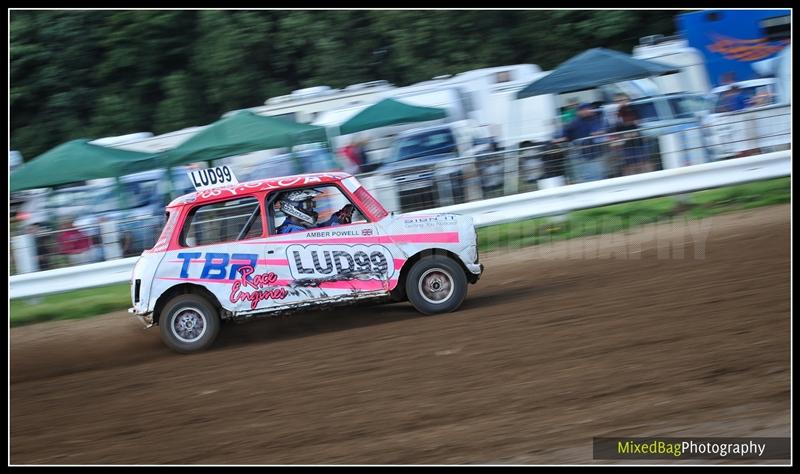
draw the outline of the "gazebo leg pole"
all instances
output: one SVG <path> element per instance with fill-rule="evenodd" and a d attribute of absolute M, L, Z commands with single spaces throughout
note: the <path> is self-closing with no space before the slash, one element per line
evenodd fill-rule
<path fill-rule="evenodd" d="M 517 136 L 518 128 L 518 120 L 521 118 L 519 113 L 518 100 L 512 101 L 510 110 L 512 117 L 511 123 L 513 127 L 513 134 L 509 133 L 516 143 L 511 144 L 512 152 L 505 151 L 505 164 L 504 169 L 505 173 L 504 188 L 504 195 L 509 195 L 517 193 L 519 180 L 518 171 L 518 166 L 519 162 L 518 157 L 518 143 L 519 137 Z"/>
<path fill-rule="evenodd" d="M 334 145 L 333 140 L 337 135 L 332 135 L 331 131 L 333 127 L 325 127 L 326 138 L 326 142 L 330 152 L 332 161 L 335 164 L 340 164 L 337 159 L 336 150 Z"/>

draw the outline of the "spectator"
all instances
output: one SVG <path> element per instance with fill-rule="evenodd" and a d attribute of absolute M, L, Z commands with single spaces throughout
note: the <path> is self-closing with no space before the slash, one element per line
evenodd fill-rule
<path fill-rule="evenodd" d="M 343 166 L 345 172 L 352 174 L 357 171 L 356 162 L 355 151 L 353 141 L 345 146 L 339 149 L 339 154 L 342 158 Z"/>
<path fill-rule="evenodd" d="M 640 119 L 637 112 L 629 103 L 629 98 L 626 94 L 622 93 L 615 96 L 615 101 L 618 105 L 616 113 L 617 118 L 615 131 L 620 131 L 633 130 L 639 127 Z"/>
<path fill-rule="evenodd" d="M 606 133 L 606 127 L 602 118 L 596 111 L 591 104 L 584 103 L 578 108 L 577 117 L 565 127 L 564 132 L 565 137 L 570 141 L 574 141 L 580 139 L 596 135 L 601 135 Z"/>
<path fill-rule="evenodd" d="M 92 243 L 91 238 L 76 227 L 73 219 L 69 218 L 62 218 L 60 225 L 60 232 L 57 239 L 59 247 L 59 252 L 68 256 L 71 264 L 75 265 L 92 262 Z"/>
<path fill-rule="evenodd" d="M 742 110 L 746 107 L 746 99 L 737 85 L 733 84 L 723 92 L 718 112 L 730 112 Z"/>
<path fill-rule="evenodd" d="M 358 164 L 359 168 L 359 172 L 363 172 L 363 167 L 367 164 L 368 160 L 367 151 L 367 147 L 369 143 L 366 138 L 360 138 L 356 143 L 356 147 L 355 151 Z"/>
<path fill-rule="evenodd" d="M 48 235 L 44 233 L 45 229 L 37 222 L 32 222 L 28 228 L 28 232 L 34 240 L 36 253 L 38 264 L 38 268 L 40 271 L 50 269 L 50 247 L 52 246 L 49 241 L 50 240 Z"/>
<path fill-rule="evenodd" d="M 757 92 L 747 103 L 752 107 L 759 107 L 769 105 L 773 103 L 773 97 L 769 92 L 766 87 L 760 87 Z"/>
<path fill-rule="evenodd" d="M 362 172 L 362 168 L 367 164 L 366 145 L 366 140 L 354 138 L 349 144 L 341 149 L 340 153 L 345 159 L 345 171 L 354 175 Z"/>
<path fill-rule="evenodd" d="M 519 160 L 520 173 L 522 178 L 523 187 L 523 191 L 533 190 L 537 181 L 541 178 L 544 173 L 544 163 L 540 156 L 540 150 L 534 149 L 534 143 L 530 141 L 524 141 L 519 144 L 520 153 Z"/>
<path fill-rule="evenodd" d="M 640 125 L 640 118 L 637 112 L 629 103 L 629 98 L 626 94 L 622 93 L 615 96 L 615 101 L 618 105 L 616 115 L 616 124 L 614 131 L 619 134 L 615 139 L 617 144 L 622 150 L 622 175 L 628 175 L 635 174 L 643 172 L 652 171 L 640 137 L 637 131 Z"/>
<path fill-rule="evenodd" d="M 92 260 L 97 262 L 106 260 L 105 252 L 105 248 L 103 240 L 104 234 L 104 223 L 108 221 L 107 216 L 100 216 L 97 221 L 96 231 L 91 236 L 93 246 L 92 253 Z M 158 236 L 153 239 L 153 245 L 154 243 Z"/>
<path fill-rule="evenodd" d="M 578 117 L 564 128 L 565 139 L 569 140 L 577 150 L 577 155 L 573 160 L 573 167 L 576 174 L 575 178 L 580 182 L 604 179 L 606 175 L 606 167 L 602 160 L 603 144 L 606 140 L 607 127 L 601 114 L 596 111 L 592 105 L 583 103 L 578 109 Z"/>
<path fill-rule="evenodd" d="M 570 123 L 575 119 L 577 115 L 578 103 L 575 98 L 569 98 L 567 105 L 563 109 L 561 117 L 562 124 L 566 125 Z"/>

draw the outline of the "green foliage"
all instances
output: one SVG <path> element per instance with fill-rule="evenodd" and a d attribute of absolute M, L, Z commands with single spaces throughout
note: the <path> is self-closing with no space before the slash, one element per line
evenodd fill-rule
<path fill-rule="evenodd" d="M 131 306 L 130 284 L 117 284 L 103 287 L 83 289 L 33 298 L 17 299 L 10 301 L 10 323 L 12 327 L 51 320 L 74 319 L 79 319 L 118 310 L 124 310 Z"/>
<path fill-rule="evenodd" d="M 438 75 L 507 64 L 534 63 L 548 70 L 587 48 L 603 46 L 629 52 L 641 36 L 660 33 L 671 34 L 676 10 L 454 11 L 379 10 L 365 11 L 11 11 L 10 18 L 11 145 L 28 160 L 61 143 L 78 138 L 93 138 L 143 131 L 161 133 L 214 121 L 227 111 L 260 105 L 265 99 L 303 87 L 326 84 L 337 87 L 381 78 L 402 86 Z"/>

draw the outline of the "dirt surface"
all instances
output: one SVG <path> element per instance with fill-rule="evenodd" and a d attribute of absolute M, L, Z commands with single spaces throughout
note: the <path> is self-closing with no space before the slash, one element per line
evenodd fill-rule
<path fill-rule="evenodd" d="M 592 436 L 789 436 L 790 397 L 790 207 L 777 206 L 703 220 L 647 226 L 638 231 L 481 255 L 487 270 L 457 313 L 430 317 L 420 316 L 407 303 L 316 312 L 226 327 L 211 352 L 185 356 L 173 354 L 161 344 L 157 328 L 147 330 L 125 312 L 84 320 L 39 324 L 10 330 L 10 460 L 12 464 L 323 464 L 592 463 Z"/>

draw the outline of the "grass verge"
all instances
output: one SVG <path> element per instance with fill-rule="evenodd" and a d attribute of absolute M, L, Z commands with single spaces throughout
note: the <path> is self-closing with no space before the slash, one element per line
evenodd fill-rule
<path fill-rule="evenodd" d="M 504 246 L 519 247 L 554 241 L 618 231 L 679 216 L 698 218 L 759 207 L 790 202 L 790 177 L 696 192 L 691 194 L 651 199 L 572 212 L 562 222 L 549 218 L 539 218 L 484 228 L 479 231 L 480 252 L 484 252 Z M 10 302 L 10 322 L 12 327 L 50 320 L 79 319 L 114 311 L 127 309 L 130 305 L 130 284 L 124 283 L 102 287 L 79 290 L 29 299 L 15 299 Z"/>
<path fill-rule="evenodd" d="M 650 223 L 669 220 L 678 216 L 694 219 L 770 205 L 790 203 L 791 181 L 788 177 L 714 189 L 676 196 L 649 199 L 571 212 L 562 218 L 544 217 L 483 228 L 479 230 L 479 247 L 481 252 L 502 248 L 516 248 L 561 240 L 620 231 Z"/>
<path fill-rule="evenodd" d="M 127 309 L 130 305 L 130 284 L 122 283 L 101 287 L 84 289 L 31 298 L 14 299 L 10 301 L 10 322 L 12 327 L 44 321 L 72 319 L 80 319 L 119 310 Z"/>

